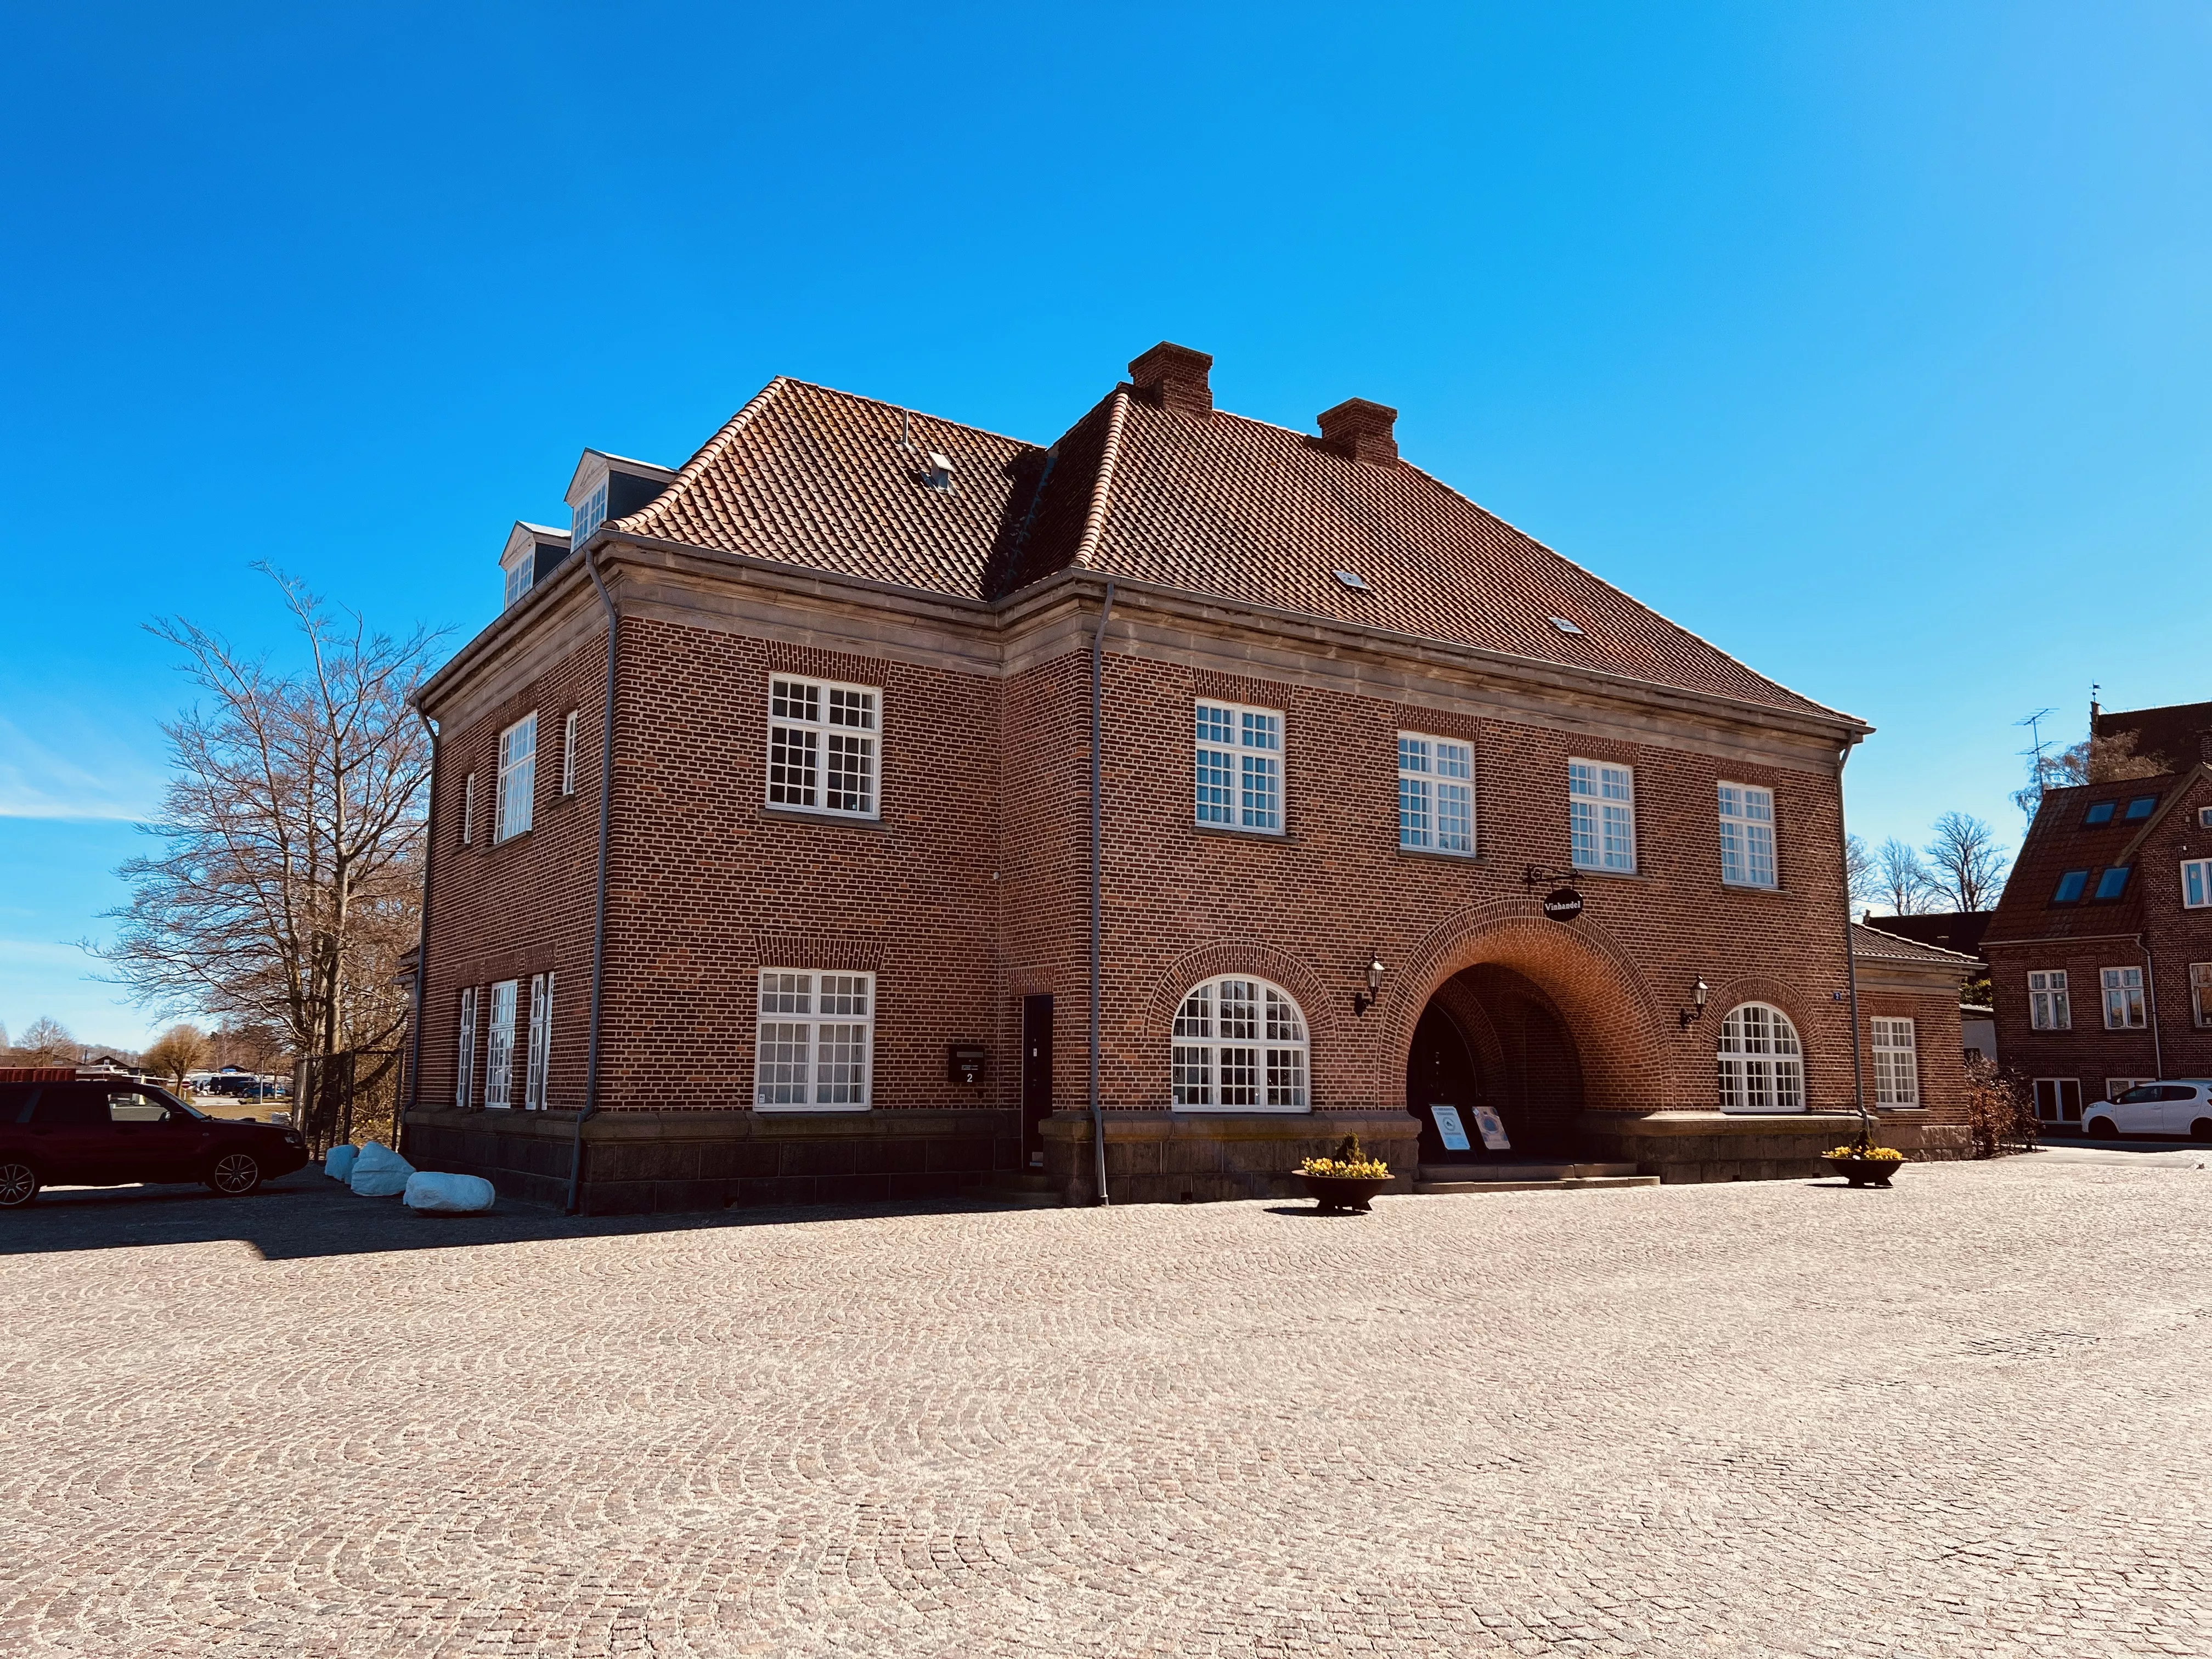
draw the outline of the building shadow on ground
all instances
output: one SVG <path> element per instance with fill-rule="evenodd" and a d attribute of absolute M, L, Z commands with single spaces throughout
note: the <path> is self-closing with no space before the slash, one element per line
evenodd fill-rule
<path fill-rule="evenodd" d="M 50 1190 L 23 1209 L 0 1213 L 0 1257 L 237 1241 L 271 1261 L 503 1244 L 906 1215 L 1000 1213 L 1008 1207 L 988 1200 L 787 1206 L 635 1216 L 574 1217 L 504 1199 L 482 1216 L 436 1216 L 407 1210 L 398 1199 L 361 1199 L 312 1165 L 243 1198 L 225 1198 L 198 1186 L 170 1185 Z"/>

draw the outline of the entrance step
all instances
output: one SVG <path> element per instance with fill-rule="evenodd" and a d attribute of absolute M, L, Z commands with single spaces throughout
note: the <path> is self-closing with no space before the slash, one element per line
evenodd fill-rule
<path fill-rule="evenodd" d="M 991 1176 L 982 1190 L 982 1195 L 1014 1207 L 1053 1208 L 1062 1207 L 1061 1197 L 1048 1176 L 1040 1171 L 1025 1170 L 1022 1171 L 1000 1171 Z"/>
<path fill-rule="evenodd" d="M 1661 1184 L 1660 1176 L 1638 1174 L 1635 1164 L 1588 1163 L 1550 1164 L 1498 1162 L 1483 1164 L 1421 1165 L 1413 1189 L 1418 1194 L 1442 1195 L 1538 1190 L 1570 1190 L 1650 1187 Z"/>

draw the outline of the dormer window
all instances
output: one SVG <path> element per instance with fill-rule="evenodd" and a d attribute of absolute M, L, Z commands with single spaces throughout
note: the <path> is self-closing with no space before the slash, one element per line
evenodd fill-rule
<path fill-rule="evenodd" d="M 567 533 L 558 529 L 518 520 L 513 526 L 499 559 L 503 578 L 503 608 L 512 608 L 551 574 L 568 554 Z"/>
<path fill-rule="evenodd" d="M 603 480 L 584 501 L 572 509 L 571 548 L 581 548 L 599 526 L 605 522 L 607 515 L 607 485 Z"/>
<path fill-rule="evenodd" d="M 528 592 L 534 584 L 535 565 L 534 545 L 526 546 L 522 553 L 504 563 L 504 589 L 503 607 L 511 607 Z"/>

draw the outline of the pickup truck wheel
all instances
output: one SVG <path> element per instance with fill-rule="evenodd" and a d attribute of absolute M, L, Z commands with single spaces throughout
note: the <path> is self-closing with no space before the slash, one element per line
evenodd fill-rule
<path fill-rule="evenodd" d="M 27 1164 L 11 1159 L 0 1162 L 0 1209 L 20 1207 L 27 1204 L 38 1194 L 41 1183 L 38 1172 Z"/>
<path fill-rule="evenodd" d="M 233 1152 L 221 1157 L 214 1165 L 207 1183 L 221 1194 L 228 1196 L 245 1195 L 254 1190 L 261 1182 L 261 1171 L 257 1160 L 249 1154 Z"/>

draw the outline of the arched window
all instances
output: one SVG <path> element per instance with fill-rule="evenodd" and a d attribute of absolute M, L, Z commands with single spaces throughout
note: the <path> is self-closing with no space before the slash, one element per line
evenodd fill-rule
<path fill-rule="evenodd" d="M 1805 1110 L 1802 1050 L 1794 1025 L 1781 1010 L 1765 1004 L 1748 1003 L 1733 1009 L 1723 1021 L 1718 1051 L 1718 1075 L 1721 1110 L 1739 1113 L 1793 1113 Z"/>
<path fill-rule="evenodd" d="M 1190 990 L 1174 1022 L 1171 1066 L 1173 1105 L 1181 1109 L 1302 1112 L 1308 1110 L 1306 1024 L 1296 1003 L 1285 990 L 1262 981 L 1230 975 L 1205 981 Z"/>

